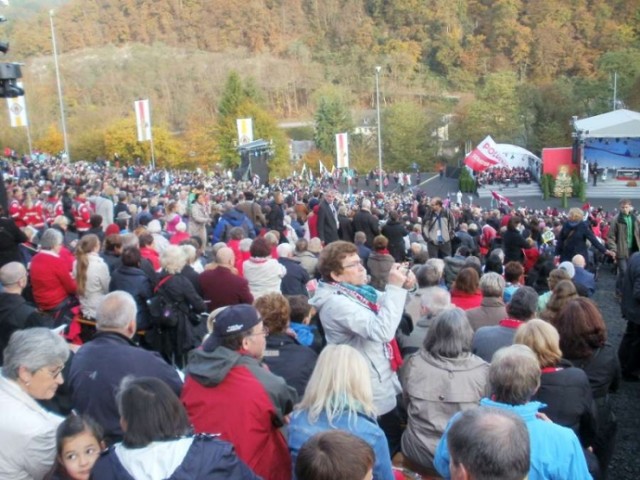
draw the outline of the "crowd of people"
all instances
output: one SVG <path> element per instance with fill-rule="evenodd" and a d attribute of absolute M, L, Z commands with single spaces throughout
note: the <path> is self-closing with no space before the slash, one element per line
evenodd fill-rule
<path fill-rule="evenodd" d="M 425 478 L 560 479 L 605 479 L 615 444 L 616 420 L 610 397 L 621 381 L 640 381 L 640 223 L 627 199 L 616 213 L 586 207 L 565 212 L 518 209 L 485 210 L 470 204 L 453 205 L 418 189 L 382 194 L 359 190 L 343 195 L 329 183 L 312 184 L 292 177 L 261 186 L 234 181 L 227 175 L 83 163 L 71 164 L 43 157 L 34 162 L 8 161 L 4 164 L 7 201 L 0 209 L 0 346 L 3 352 L 0 399 L 0 477 L 18 479 L 359 479 L 395 479 L 410 471 Z M 616 291 L 628 327 L 618 352 L 608 343 L 606 323 L 591 297 L 597 289 L 598 267 L 614 263 L 618 272 Z"/>
<path fill-rule="evenodd" d="M 517 186 L 519 184 L 530 184 L 533 179 L 531 172 L 528 168 L 522 167 L 516 167 L 496 166 L 475 174 L 478 186 L 502 184 L 507 186 L 512 185 Z"/>

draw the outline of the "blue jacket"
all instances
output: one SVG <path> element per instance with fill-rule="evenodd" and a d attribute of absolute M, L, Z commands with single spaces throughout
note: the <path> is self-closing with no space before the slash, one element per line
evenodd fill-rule
<path fill-rule="evenodd" d="M 225 480 L 259 480 L 259 477 L 252 472 L 247 465 L 238 458 L 231 444 L 217 439 L 212 436 L 203 434 L 195 436 L 182 462 L 165 480 L 189 480 L 196 479 Z M 103 453 L 94 466 L 91 473 L 91 478 L 97 480 L 135 480 L 123 465 L 112 447 Z M 170 440 L 165 446 L 170 449 Z"/>
<path fill-rule="evenodd" d="M 234 208 L 221 216 L 213 232 L 213 243 L 229 241 L 228 231 L 232 228 L 239 227 L 243 228 L 246 238 L 255 238 L 255 227 L 247 215 L 240 211 Z"/>
<path fill-rule="evenodd" d="M 365 441 L 373 448 L 375 455 L 375 463 L 373 469 L 373 480 L 393 480 L 394 478 L 388 445 L 385 435 L 374 419 L 362 414 L 351 418 L 346 414 L 334 419 L 332 425 L 329 424 L 326 414 L 322 412 L 315 423 L 310 422 L 307 411 L 302 410 L 293 412 L 289 426 L 288 444 L 294 467 L 300 447 L 315 434 L 332 429 L 340 429 L 353 434 Z"/>
<path fill-rule="evenodd" d="M 114 332 L 99 332 L 92 340 L 84 345 L 74 356 L 70 367 L 68 381 L 72 396 L 72 407 L 81 414 L 87 414 L 100 424 L 109 440 L 119 440 L 122 434 L 120 423 L 120 417 L 116 403 L 115 394 L 123 378 L 129 374 L 137 377 L 148 376 L 157 378 L 163 381 L 179 396 L 182 388 L 182 382 L 177 371 L 161 358 L 159 354 L 137 346 L 126 337 Z"/>
<path fill-rule="evenodd" d="M 596 282 L 594 274 L 581 267 L 575 267 L 575 274 L 572 280 L 575 284 L 579 284 L 585 287 L 588 293 L 588 297 L 592 297 L 595 292 L 596 288 Z"/>
<path fill-rule="evenodd" d="M 485 398 L 481 400 L 480 405 L 509 410 L 520 416 L 527 426 L 531 444 L 531 463 L 528 480 L 585 480 L 592 479 L 587 466 L 583 450 L 577 437 L 571 429 L 536 418 L 536 413 L 547 405 L 535 401 L 522 405 L 515 406 L 499 403 Z M 434 462 L 436 468 L 440 475 L 446 479 L 450 479 L 449 461 L 450 459 L 447 444 L 447 432 L 460 415 L 456 414 L 450 421 L 437 447 Z"/>

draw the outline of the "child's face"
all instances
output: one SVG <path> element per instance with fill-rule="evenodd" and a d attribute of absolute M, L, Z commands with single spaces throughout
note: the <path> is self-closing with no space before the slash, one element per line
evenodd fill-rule
<path fill-rule="evenodd" d="M 74 436 L 69 438 L 64 441 L 60 459 L 68 474 L 74 480 L 88 480 L 92 468 L 99 456 L 101 449 L 99 442 L 92 433 L 84 431 Z"/>

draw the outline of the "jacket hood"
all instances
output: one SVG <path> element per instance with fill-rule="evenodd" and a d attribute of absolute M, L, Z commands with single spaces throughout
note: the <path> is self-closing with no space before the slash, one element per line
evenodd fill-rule
<path fill-rule="evenodd" d="M 237 226 L 241 226 L 243 222 L 245 217 L 244 213 L 236 209 L 232 209 L 224 214 L 223 218 L 235 227 Z"/>
<path fill-rule="evenodd" d="M 548 406 L 542 402 L 532 401 L 522 405 L 511 405 L 498 402 L 484 397 L 480 402 L 480 406 L 488 406 L 508 410 L 518 415 L 526 422 L 531 421 L 536 419 L 536 415 L 538 411 Z"/>
<path fill-rule="evenodd" d="M 201 348 L 193 350 L 189 356 L 189 362 L 185 372 L 193 377 L 201 385 L 209 387 L 218 385 L 224 380 L 231 369 L 235 366 L 242 362 L 245 357 L 250 358 L 242 355 L 225 347 L 220 346 L 211 352 L 206 352 Z"/>

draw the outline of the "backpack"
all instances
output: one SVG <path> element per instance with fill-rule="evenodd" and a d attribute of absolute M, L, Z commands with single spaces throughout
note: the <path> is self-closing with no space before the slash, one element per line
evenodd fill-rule
<path fill-rule="evenodd" d="M 177 326 L 179 313 L 177 303 L 170 300 L 161 287 L 174 275 L 168 275 L 160 281 L 154 290 L 154 295 L 148 302 L 149 310 L 151 317 L 153 323 L 159 327 L 174 328 Z"/>

